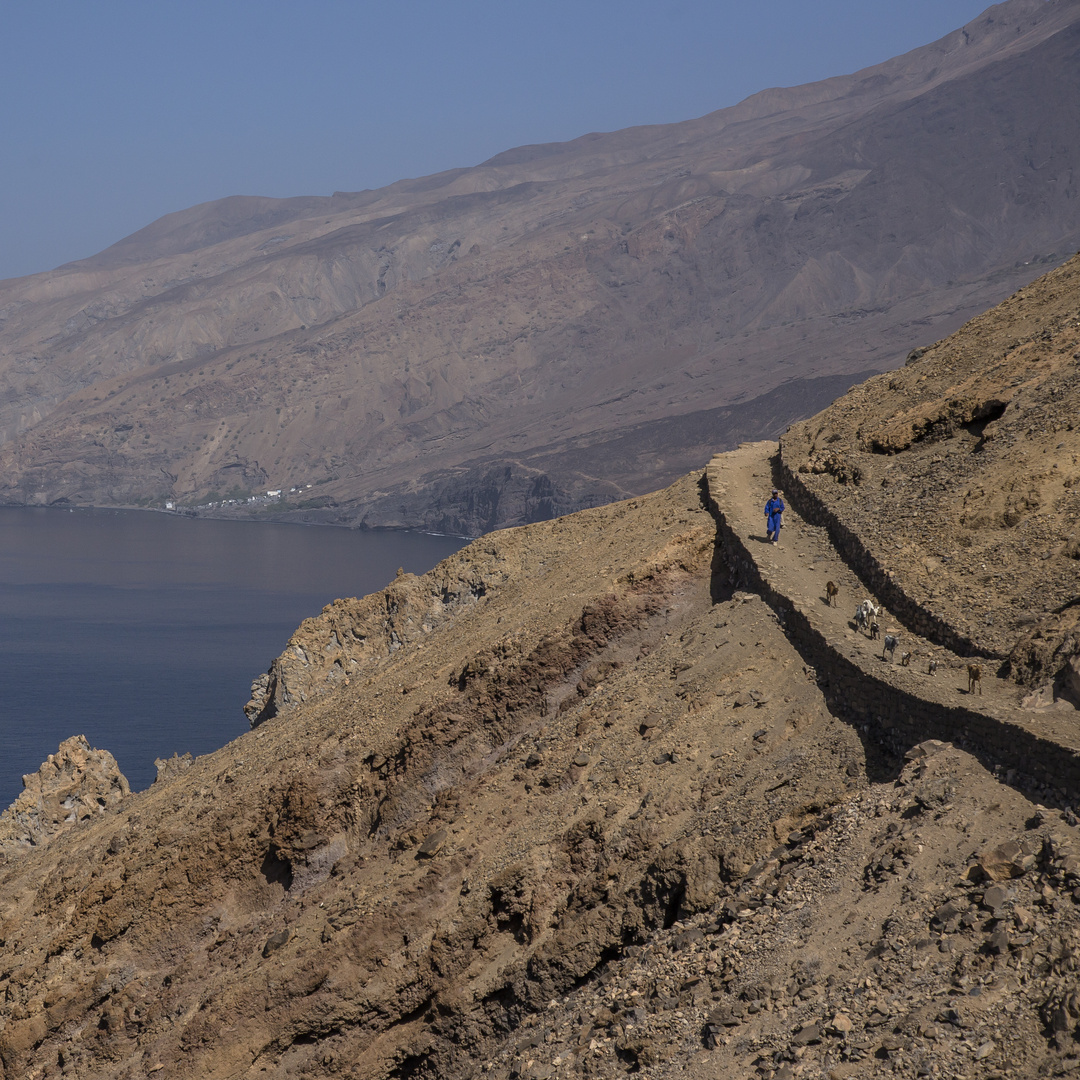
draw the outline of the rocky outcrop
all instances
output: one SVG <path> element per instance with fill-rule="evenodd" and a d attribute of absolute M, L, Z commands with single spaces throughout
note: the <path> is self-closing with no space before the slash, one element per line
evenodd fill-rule
<path fill-rule="evenodd" d="M 1074 603 L 1066 610 L 1052 615 L 1018 641 L 1012 650 L 1005 665 L 1005 673 L 1023 685 L 1034 688 L 1036 698 L 1043 704 L 1064 700 L 1080 710 L 1080 606 Z"/>
<path fill-rule="evenodd" d="M 154 763 L 157 771 L 154 783 L 164 782 L 180 775 L 191 767 L 194 759 L 192 753 L 186 753 L 182 756 L 175 752 L 170 759 L 155 758 Z"/>
<path fill-rule="evenodd" d="M 507 578 L 496 546 L 477 542 L 464 553 L 452 556 L 421 578 L 401 572 L 386 589 L 362 598 L 338 599 L 325 607 L 320 615 L 305 620 L 290 639 L 283 653 L 273 661 L 268 671 L 252 682 L 250 699 L 243 709 L 252 727 L 339 686 L 347 686 L 366 671 L 404 647 L 422 640 L 444 621 L 485 597 Z"/>
<path fill-rule="evenodd" d="M 24 790 L 10 807 L 0 815 L 0 858 L 17 856 L 43 844 L 62 831 L 87 822 L 115 809 L 130 793 L 129 785 L 110 752 L 91 748 L 84 736 L 78 735 L 63 741 L 55 754 L 50 754 L 37 773 L 23 776 Z"/>

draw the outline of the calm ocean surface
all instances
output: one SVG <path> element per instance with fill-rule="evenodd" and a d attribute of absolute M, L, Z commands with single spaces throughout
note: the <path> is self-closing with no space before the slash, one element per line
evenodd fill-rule
<path fill-rule="evenodd" d="M 298 624 L 333 599 L 375 592 L 392 580 L 398 567 L 421 574 L 466 543 L 460 538 L 185 518 L 149 512 L 0 508 L 0 811 L 22 791 L 21 775 L 35 770 L 64 738 L 83 733 L 92 746 L 112 751 L 134 791 L 147 787 L 155 778 L 154 757 L 214 751 L 249 728 L 242 710 L 253 679 L 268 668 Z"/>

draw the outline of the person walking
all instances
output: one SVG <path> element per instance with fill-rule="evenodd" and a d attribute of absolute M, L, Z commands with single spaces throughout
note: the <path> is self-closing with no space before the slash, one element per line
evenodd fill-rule
<path fill-rule="evenodd" d="M 767 539 L 774 544 L 778 544 L 780 532 L 782 525 L 782 514 L 786 508 L 779 489 L 773 489 L 772 498 L 765 504 L 765 511 L 767 530 Z"/>

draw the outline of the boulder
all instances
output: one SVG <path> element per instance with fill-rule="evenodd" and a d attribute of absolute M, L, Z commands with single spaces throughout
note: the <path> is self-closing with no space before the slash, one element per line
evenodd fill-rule
<path fill-rule="evenodd" d="M 170 759 L 155 758 L 154 762 L 157 772 L 154 783 L 164 782 L 182 774 L 188 770 L 195 760 L 190 752 L 180 756 L 175 751 Z"/>
<path fill-rule="evenodd" d="M 1036 864 L 1034 855 L 1026 850 L 1024 845 L 1014 840 L 983 851 L 978 857 L 978 867 L 986 877 L 995 882 L 1021 877 Z"/>

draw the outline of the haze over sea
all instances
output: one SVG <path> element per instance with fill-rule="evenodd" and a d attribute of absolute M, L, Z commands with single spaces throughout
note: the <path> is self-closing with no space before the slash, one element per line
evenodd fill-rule
<path fill-rule="evenodd" d="M 252 680 L 269 667 L 299 623 L 338 597 L 362 595 L 384 587 L 400 568 L 421 574 L 466 543 L 460 538 L 401 532 L 379 532 L 198 519 L 136 511 L 0 508 L 0 810 L 9 805 L 22 789 L 21 776 L 36 769 L 64 738 L 83 733 L 92 746 L 112 752 L 135 791 L 147 787 L 155 777 L 154 757 L 213 751 L 248 729 L 243 709 Z"/>

